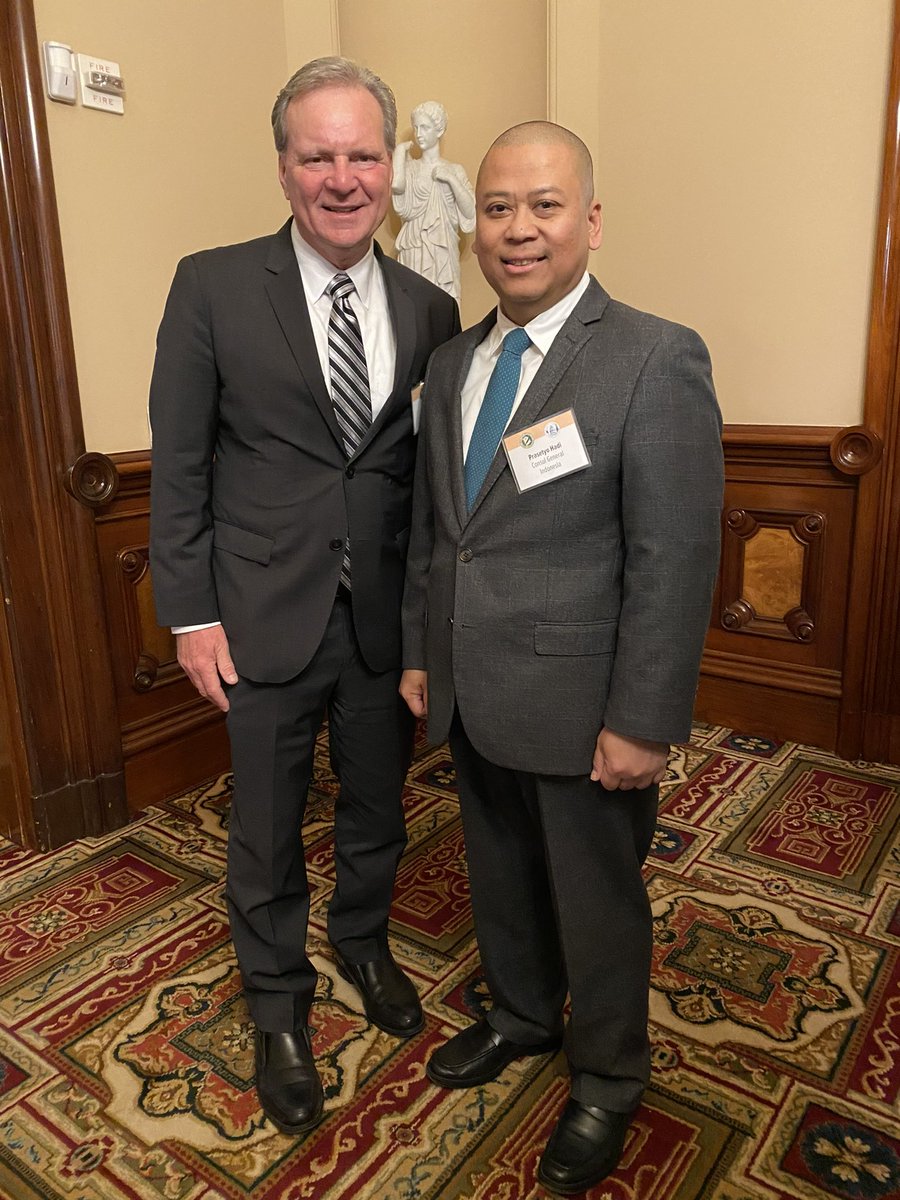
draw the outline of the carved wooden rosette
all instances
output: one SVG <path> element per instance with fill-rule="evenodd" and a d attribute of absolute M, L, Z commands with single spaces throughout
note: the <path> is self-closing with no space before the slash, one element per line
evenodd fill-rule
<path fill-rule="evenodd" d="M 119 474 L 114 462 L 107 455 L 97 452 L 86 452 L 78 457 L 74 463 L 69 467 L 64 480 L 66 488 L 70 495 L 80 503 L 90 508 L 98 508 L 114 499 L 119 487 Z"/>
<path fill-rule="evenodd" d="M 880 463 L 884 448 L 883 441 L 875 431 L 864 425 L 857 425 L 842 429 L 835 435 L 830 448 L 831 459 L 836 468 L 848 475 L 865 475 Z"/>

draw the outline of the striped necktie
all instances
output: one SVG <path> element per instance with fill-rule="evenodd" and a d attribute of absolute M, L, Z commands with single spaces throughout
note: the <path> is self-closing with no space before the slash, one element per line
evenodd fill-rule
<path fill-rule="evenodd" d="M 352 281 L 344 272 L 336 274 L 326 289 L 333 301 L 328 328 L 328 350 L 332 400 L 347 456 L 352 457 L 372 422 L 372 413 L 368 374 L 363 343 L 358 321 L 348 298 L 356 290 Z M 351 585 L 349 542 L 348 536 L 341 572 L 341 582 L 349 589 Z"/>
<path fill-rule="evenodd" d="M 472 433 L 464 465 L 464 473 L 467 503 L 469 510 L 473 507 L 498 448 L 501 436 L 507 425 L 518 388 L 521 371 L 521 356 L 532 343 L 523 328 L 516 327 L 505 336 L 497 362 L 491 375 Z"/>

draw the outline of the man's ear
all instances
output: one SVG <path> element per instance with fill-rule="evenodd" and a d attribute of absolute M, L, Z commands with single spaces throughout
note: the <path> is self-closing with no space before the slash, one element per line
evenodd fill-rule
<path fill-rule="evenodd" d="M 600 248 L 602 241 L 602 207 L 599 201 L 593 200 L 588 210 L 589 234 L 589 245 L 591 250 L 596 250 Z"/>

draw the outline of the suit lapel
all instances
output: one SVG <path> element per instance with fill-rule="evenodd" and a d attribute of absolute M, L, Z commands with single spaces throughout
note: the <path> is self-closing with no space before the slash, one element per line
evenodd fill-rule
<path fill-rule="evenodd" d="M 493 310 L 477 325 L 466 331 L 459 340 L 449 398 L 449 452 L 451 456 L 450 477 L 452 496 L 460 526 L 465 526 L 469 518 L 464 479 L 464 467 L 462 428 L 462 393 L 471 365 L 475 350 L 486 337 L 496 322 L 496 310 Z"/>
<path fill-rule="evenodd" d="M 266 265 L 267 272 L 266 291 L 299 370 L 332 435 L 343 453 L 343 441 L 329 394 L 323 377 L 300 274 L 290 235 L 290 221 L 276 234 Z"/>
<path fill-rule="evenodd" d="M 566 372 L 583 346 L 593 335 L 592 325 L 600 319 L 610 297 L 596 280 L 591 278 L 588 288 L 558 333 L 529 387 L 512 417 L 508 428 L 513 430 L 525 428 L 536 421 L 551 401 L 554 408 L 564 409 L 574 406 L 576 396 L 555 397 L 554 393 Z M 470 516 L 478 509 L 503 471 L 509 469 L 506 455 L 501 444 L 487 473 L 483 487 L 472 508 Z"/>
<path fill-rule="evenodd" d="M 396 405 L 411 402 L 410 392 L 400 390 L 409 377 L 415 354 L 417 339 L 417 329 L 415 305 L 402 283 L 394 261 L 385 257 L 377 241 L 374 246 L 377 266 L 381 269 L 384 280 L 389 312 L 394 331 L 396 348 L 394 377 L 391 393 L 358 445 L 354 457 L 360 454 L 371 441 Z"/>
<path fill-rule="evenodd" d="M 374 246 L 376 262 L 383 275 L 389 310 L 395 333 L 396 355 L 392 397 L 407 379 L 414 359 L 417 341 L 417 329 L 415 305 L 401 281 L 401 276 L 393 260 L 386 258 L 377 242 Z"/>

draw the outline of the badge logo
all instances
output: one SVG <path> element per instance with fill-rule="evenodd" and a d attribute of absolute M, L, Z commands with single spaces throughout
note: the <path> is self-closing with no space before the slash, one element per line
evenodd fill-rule
<path fill-rule="evenodd" d="M 560 427 L 556 422 L 550 421 L 545 428 L 545 434 L 550 437 L 554 437 L 559 433 Z"/>
<path fill-rule="evenodd" d="M 530 434 L 524 433 L 521 438 L 521 445 L 526 448 L 527 448 L 533 445 L 534 440 Z"/>

